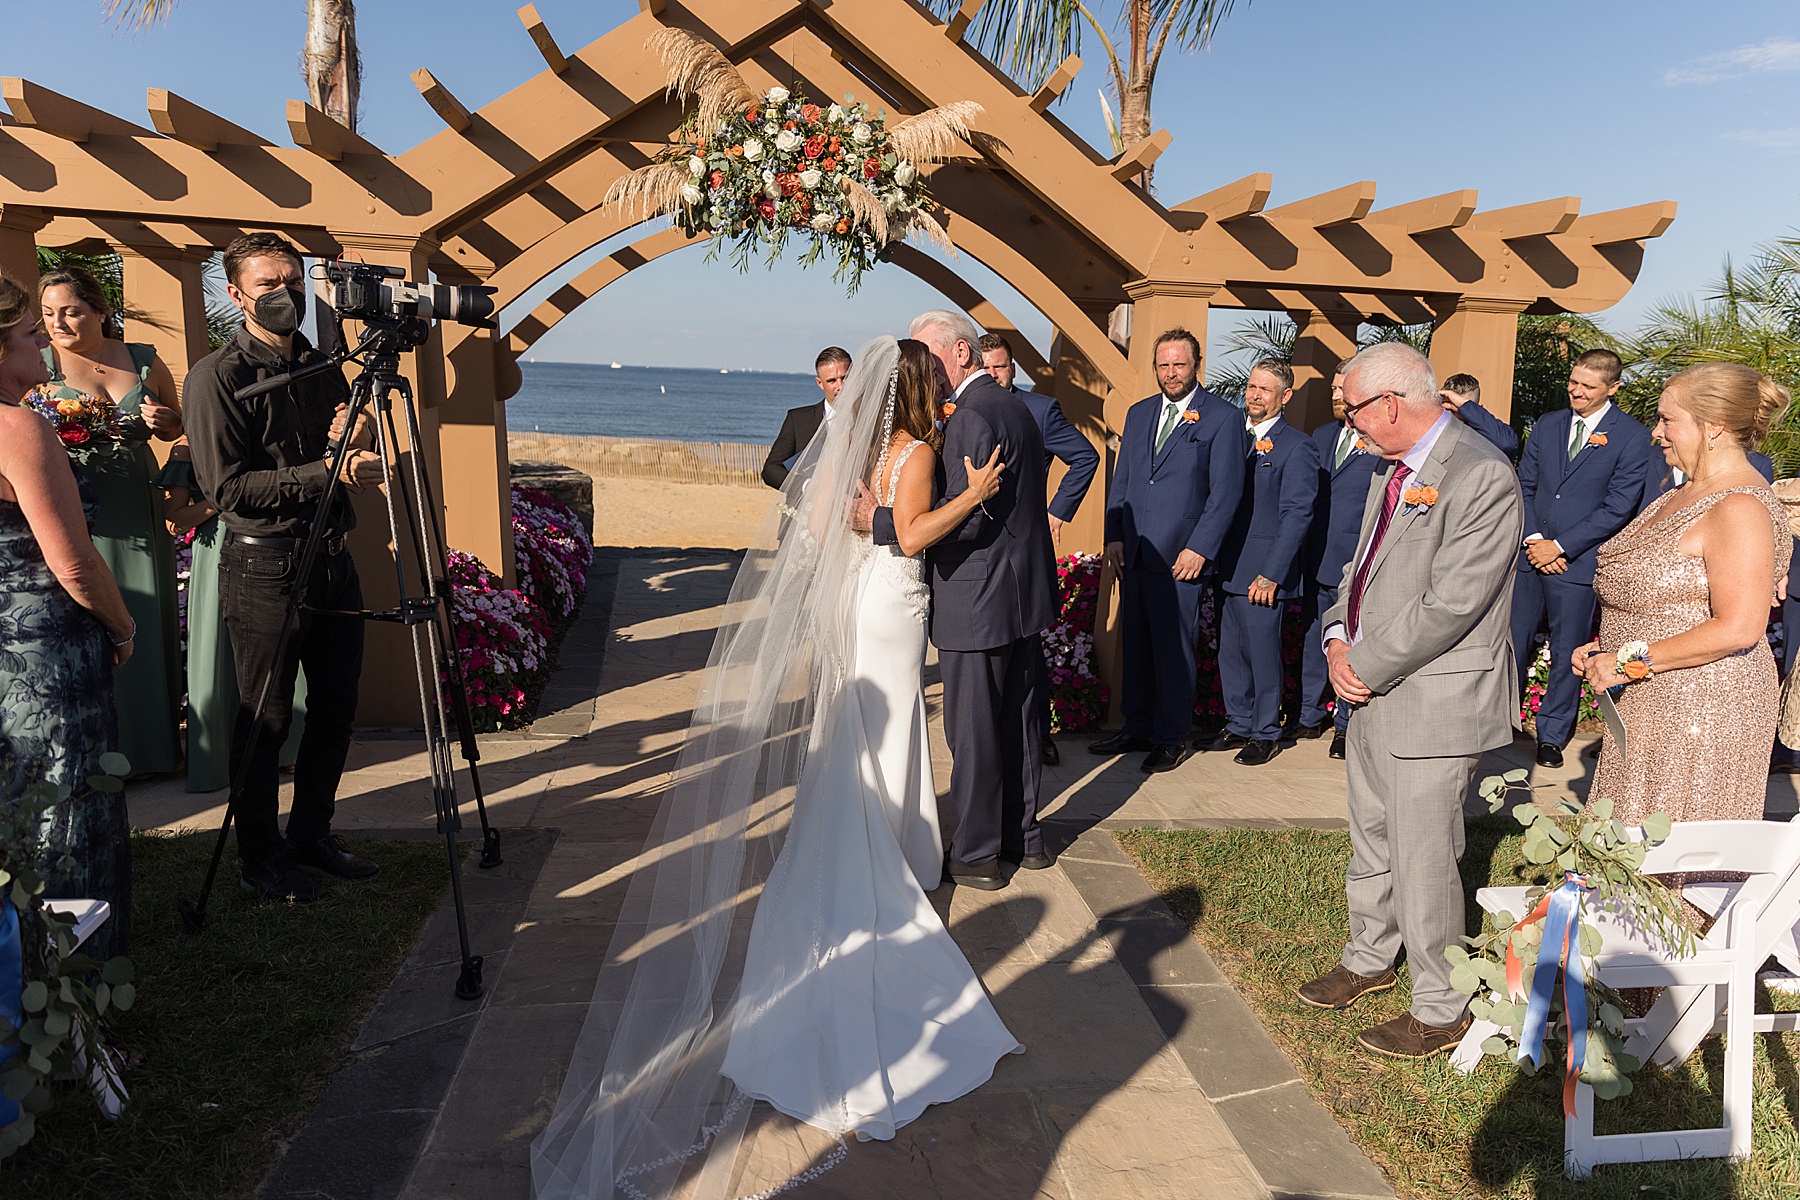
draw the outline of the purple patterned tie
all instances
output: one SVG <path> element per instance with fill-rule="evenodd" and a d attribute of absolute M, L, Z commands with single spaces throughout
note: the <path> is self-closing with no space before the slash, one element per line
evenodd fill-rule
<path fill-rule="evenodd" d="M 1360 609 L 1369 572 L 1396 510 L 1403 491 L 1403 481 L 1412 471 L 1405 463 L 1401 462 L 1397 466 L 1386 487 L 1381 515 L 1373 532 L 1366 555 L 1356 571 L 1352 581 L 1347 610 L 1347 627 L 1350 639 L 1354 640 L 1359 629 Z"/>

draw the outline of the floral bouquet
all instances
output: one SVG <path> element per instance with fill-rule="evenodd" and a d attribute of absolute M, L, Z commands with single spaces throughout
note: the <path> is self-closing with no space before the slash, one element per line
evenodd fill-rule
<path fill-rule="evenodd" d="M 665 61 L 671 94 L 697 97 L 698 107 L 653 164 L 621 178 L 610 188 L 605 201 L 671 216 L 689 235 L 712 239 L 710 258 L 732 241 L 731 261 L 743 271 L 759 247 L 771 263 L 793 235 L 812 242 L 800 262 L 808 267 L 829 250 L 837 258 L 836 279 L 848 278 L 848 291 L 855 292 L 866 269 L 890 257 L 890 246 L 912 233 L 951 250 L 950 238 L 926 210 L 932 201 L 919 165 L 941 160 L 970 135 L 967 122 L 981 113 L 980 105 L 965 100 L 930 110 L 888 127 L 885 117 L 846 95 L 844 103 L 820 107 L 795 90 L 778 86 L 760 94 L 750 89 L 736 69 L 714 46 L 683 30 L 664 29 L 647 43 Z"/>
<path fill-rule="evenodd" d="M 74 398 L 54 398 L 34 388 L 25 398 L 24 404 L 55 425 L 58 438 L 73 457 L 85 464 L 94 454 L 110 450 L 123 440 L 117 404 L 109 398 L 84 395 Z"/>

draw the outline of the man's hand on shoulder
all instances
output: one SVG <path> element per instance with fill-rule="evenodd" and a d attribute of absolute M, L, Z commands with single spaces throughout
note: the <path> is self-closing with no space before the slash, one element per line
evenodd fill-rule
<path fill-rule="evenodd" d="M 1341 699 L 1358 704 L 1367 703 L 1373 696 L 1373 692 L 1360 679 L 1348 661 L 1350 647 L 1347 642 L 1334 638 L 1326 644 L 1328 674 L 1335 694 Z"/>

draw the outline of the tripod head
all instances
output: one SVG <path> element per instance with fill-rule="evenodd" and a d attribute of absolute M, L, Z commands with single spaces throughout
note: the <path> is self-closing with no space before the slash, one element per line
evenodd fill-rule
<path fill-rule="evenodd" d="M 354 362 L 362 366 L 365 374 L 390 382 L 397 378 L 399 354 L 421 347 L 429 337 L 430 324 L 422 318 L 413 316 L 398 317 L 383 315 L 366 321 L 357 345 L 297 370 L 266 378 L 233 392 L 233 399 L 239 401 L 250 399 L 284 388 L 293 383 Z"/>

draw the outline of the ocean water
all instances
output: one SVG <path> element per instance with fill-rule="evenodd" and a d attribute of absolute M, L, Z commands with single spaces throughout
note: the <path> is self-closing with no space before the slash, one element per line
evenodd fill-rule
<path fill-rule="evenodd" d="M 521 361 L 522 387 L 507 403 L 507 424 L 510 431 L 682 440 L 772 444 L 788 409 L 818 402 L 822 397 L 812 375 L 732 370 L 622 366 Z"/>

